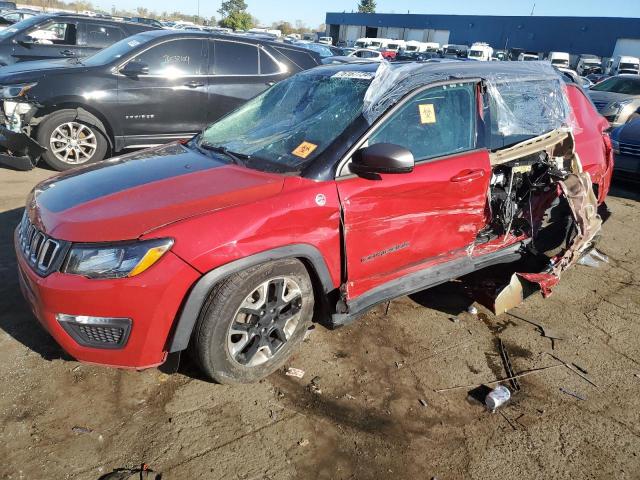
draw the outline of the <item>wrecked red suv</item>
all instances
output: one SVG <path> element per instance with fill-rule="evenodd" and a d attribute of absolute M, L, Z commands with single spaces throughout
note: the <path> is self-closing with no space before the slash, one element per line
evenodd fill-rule
<path fill-rule="evenodd" d="M 256 381 L 284 364 L 314 319 L 330 326 L 345 325 L 376 304 L 441 283 L 485 267 L 553 251 L 540 271 L 521 273 L 515 278 L 538 284 L 547 294 L 562 273 L 592 246 L 603 221 L 598 213 L 608 191 L 613 161 L 606 123 L 577 85 L 566 85 L 549 65 L 526 63 L 443 62 L 415 64 L 360 64 L 318 67 L 283 81 L 214 124 L 187 143 L 146 150 L 58 175 L 38 185 L 31 194 L 15 237 L 21 287 L 39 321 L 68 353 L 82 361 L 121 367 L 144 368 L 163 363 L 169 354 L 190 348 L 204 372 L 213 379 L 227 383 Z"/>

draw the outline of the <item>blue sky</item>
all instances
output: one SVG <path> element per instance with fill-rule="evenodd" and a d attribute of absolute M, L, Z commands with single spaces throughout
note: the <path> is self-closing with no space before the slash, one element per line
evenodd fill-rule
<path fill-rule="evenodd" d="M 478 0 L 429 1 L 424 0 L 377 0 L 377 10 L 381 13 L 408 13 L 457 14 L 513 15 L 529 15 L 535 2 L 535 15 L 577 16 L 607 16 L 640 17 L 640 0 L 534 0 Z M 297 20 L 303 21 L 306 25 L 315 27 L 324 22 L 326 11 L 351 11 L 357 8 L 357 0 L 247 0 L 250 12 L 265 24 L 280 20 L 286 20 L 293 23 Z M 133 8 L 140 6 L 159 12 L 179 10 L 187 14 L 196 14 L 198 7 L 198 0 L 185 0 L 178 2 L 171 0 L 95 0 L 95 4 L 108 10 L 114 5 L 119 8 Z M 208 17 L 212 15 L 219 17 L 217 13 L 221 0 L 199 0 L 201 15 Z"/>

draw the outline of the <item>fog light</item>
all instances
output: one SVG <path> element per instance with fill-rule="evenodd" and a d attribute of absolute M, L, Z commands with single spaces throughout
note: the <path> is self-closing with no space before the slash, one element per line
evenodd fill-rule
<path fill-rule="evenodd" d="M 114 349 L 124 347 L 128 339 L 132 324 L 132 320 L 128 318 L 110 317 L 102 317 L 82 315 L 56 314 L 56 318 L 65 331 L 79 344 L 83 346 L 94 348 Z"/>

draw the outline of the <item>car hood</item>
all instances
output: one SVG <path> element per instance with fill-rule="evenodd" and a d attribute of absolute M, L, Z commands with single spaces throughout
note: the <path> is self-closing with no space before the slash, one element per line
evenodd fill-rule
<path fill-rule="evenodd" d="M 42 60 L 21 62 L 6 66 L 3 66 L 0 70 L 0 85 L 10 84 L 38 80 L 47 76 L 61 72 L 68 72 L 80 69 L 88 69 L 90 68 L 80 63 L 75 63 L 67 58 L 63 59 Z"/>
<path fill-rule="evenodd" d="M 636 96 L 632 95 L 625 94 L 612 92 L 600 91 L 588 90 L 588 93 L 592 100 L 592 101 L 603 102 L 612 103 L 610 102 L 621 101 L 636 98 Z"/>
<path fill-rule="evenodd" d="M 227 207 L 248 203 L 276 195 L 283 189 L 284 176 L 261 172 L 233 165 L 188 149 L 179 143 L 164 146 L 113 159 L 58 175 L 36 186 L 27 203 L 30 220 L 43 231 L 54 238 L 76 242 L 97 242 L 135 239 L 157 228 L 180 220 Z"/>
<path fill-rule="evenodd" d="M 636 145 L 640 145 L 640 120 L 634 120 L 618 128 L 611 132 L 611 138 L 619 142 L 629 144 Z"/>

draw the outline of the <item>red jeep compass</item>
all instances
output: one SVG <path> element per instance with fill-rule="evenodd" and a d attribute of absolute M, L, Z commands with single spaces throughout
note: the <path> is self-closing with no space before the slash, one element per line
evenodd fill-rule
<path fill-rule="evenodd" d="M 358 64 L 319 67 L 284 80 L 214 124 L 187 143 L 146 150 L 55 176 L 34 188 L 15 236 L 21 287 L 37 318 L 67 352 L 79 360 L 112 366 L 142 368 L 162 364 L 169 353 L 190 348 L 204 371 L 212 378 L 224 383 L 257 381 L 281 366 L 302 340 L 313 318 L 332 326 L 348 323 L 377 303 L 429 287 L 485 267 L 551 251 L 542 270 L 520 275 L 548 292 L 563 271 L 591 246 L 602 222 L 597 210 L 607 194 L 613 161 L 606 126 L 578 85 L 567 85 L 545 64 L 442 62 L 417 64 Z"/>

